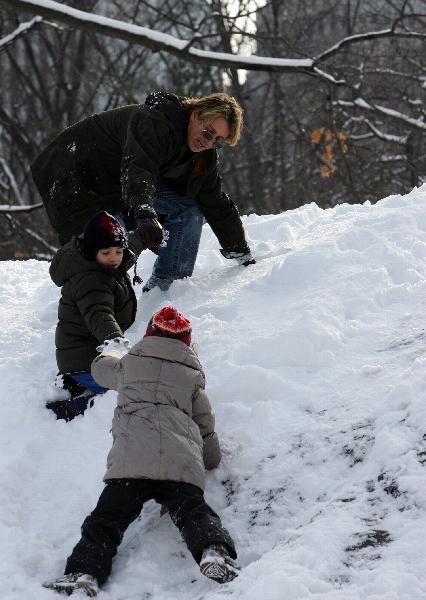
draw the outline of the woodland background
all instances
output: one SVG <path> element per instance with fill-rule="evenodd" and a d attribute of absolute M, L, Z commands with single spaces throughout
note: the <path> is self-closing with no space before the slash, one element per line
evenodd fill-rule
<path fill-rule="evenodd" d="M 0 259 L 49 258 L 57 245 L 31 178 L 30 165 L 45 144 L 63 128 L 95 112 L 130 103 L 142 103 L 150 91 L 167 90 L 186 96 L 198 96 L 221 90 L 235 96 L 245 109 L 245 130 L 237 148 L 220 150 L 225 189 L 237 203 L 241 213 L 269 214 L 282 212 L 314 201 L 323 209 L 343 202 L 376 201 L 389 194 L 406 193 L 426 180 L 425 108 L 426 82 L 426 0 L 399 1 L 385 0 L 273 0 L 261 3 L 250 0 L 75 0 L 64 3 L 77 9 L 148 27 L 190 42 L 191 46 L 217 52 L 295 59 L 315 57 L 316 69 L 290 68 L 241 71 L 231 65 L 199 64 L 183 53 L 181 57 L 162 51 L 156 52 L 146 46 L 66 25 L 54 19 L 36 19 L 11 0 L 0 0 Z"/>

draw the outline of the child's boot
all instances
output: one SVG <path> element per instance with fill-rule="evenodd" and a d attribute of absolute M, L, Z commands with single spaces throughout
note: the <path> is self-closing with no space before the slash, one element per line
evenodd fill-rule
<path fill-rule="evenodd" d="M 49 589 L 69 595 L 73 594 L 74 591 L 81 590 L 89 597 L 96 597 L 99 590 L 98 584 L 95 578 L 90 575 L 79 573 L 71 573 L 62 576 L 53 581 L 43 583 L 43 586 Z"/>
<path fill-rule="evenodd" d="M 95 394 L 87 390 L 79 396 L 63 400 L 55 400 L 47 402 L 46 407 L 51 410 L 56 414 L 57 419 L 62 419 L 68 422 L 72 420 L 79 415 L 83 415 L 87 408 L 93 406 L 94 402 L 93 398 Z"/>
<path fill-rule="evenodd" d="M 53 411 L 58 419 L 70 421 L 79 415 L 82 415 L 89 406 L 92 407 L 94 402 L 92 399 L 96 394 L 83 386 L 73 379 L 71 375 L 67 374 L 57 374 L 55 381 L 55 387 L 60 389 L 61 397 L 57 399 L 46 402 L 46 408 Z"/>
<path fill-rule="evenodd" d="M 210 545 L 205 548 L 199 565 L 201 573 L 207 577 L 214 580 L 219 583 L 225 583 L 231 581 L 238 576 L 238 569 L 230 556 L 226 547 L 222 545 Z"/>

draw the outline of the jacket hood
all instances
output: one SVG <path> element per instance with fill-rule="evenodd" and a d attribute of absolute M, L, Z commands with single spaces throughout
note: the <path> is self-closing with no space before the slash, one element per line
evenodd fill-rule
<path fill-rule="evenodd" d="M 202 366 L 194 350 L 181 341 L 175 339 L 163 337 L 146 337 L 133 346 L 129 352 L 130 355 L 147 356 L 181 364 L 199 371 L 204 375 Z"/>
<path fill-rule="evenodd" d="M 189 111 L 183 104 L 181 98 L 174 94 L 165 92 L 152 92 L 147 97 L 144 104 L 163 113 L 171 123 L 172 123 L 179 129 L 186 133 L 189 123 Z"/>
<path fill-rule="evenodd" d="M 101 271 L 105 271 L 105 268 L 95 261 L 85 259 L 82 253 L 82 239 L 76 236 L 58 250 L 54 256 L 50 265 L 49 271 L 51 279 L 58 287 L 62 287 L 67 279 L 78 273 Z M 119 272 L 124 273 L 132 266 L 135 258 L 133 252 L 127 248 L 124 251 L 123 261 L 118 269 Z"/>

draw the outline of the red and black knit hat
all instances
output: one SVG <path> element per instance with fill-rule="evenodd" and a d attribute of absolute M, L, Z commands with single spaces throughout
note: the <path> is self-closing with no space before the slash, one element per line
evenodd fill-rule
<path fill-rule="evenodd" d="M 86 225 L 83 238 L 83 253 L 86 259 L 93 260 L 99 250 L 110 247 L 120 247 L 124 249 L 128 247 L 126 231 L 116 219 L 106 211 L 100 211 L 93 216 Z"/>
<path fill-rule="evenodd" d="M 180 312 L 174 307 L 169 305 L 164 307 L 153 315 L 149 323 L 144 337 L 151 336 L 169 337 L 170 338 L 177 339 L 190 346 L 191 342 L 191 322 Z"/>

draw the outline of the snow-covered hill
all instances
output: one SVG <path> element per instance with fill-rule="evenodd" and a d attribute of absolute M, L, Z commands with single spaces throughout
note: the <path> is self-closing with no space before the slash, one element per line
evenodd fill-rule
<path fill-rule="evenodd" d="M 169 301 L 193 319 L 194 335 L 207 376 L 207 387 L 215 412 L 225 457 L 219 469 L 208 475 L 206 496 L 235 538 L 242 570 L 239 579 L 222 587 L 202 577 L 168 516 L 160 518 L 158 505 L 150 502 L 126 534 L 109 581 L 99 596 L 103 600 L 213 600 L 225 597 L 248 600 L 415 600 L 426 598 L 426 402 L 425 393 L 426 371 L 426 189 L 426 185 L 406 196 L 393 196 L 373 205 L 343 205 L 324 211 L 312 204 L 281 215 L 245 218 L 257 264 L 245 269 L 222 258 L 210 229 L 205 226 L 195 275 L 191 280 L 175 282 L 167 294 L 154 290 L 140 298 L 137 322 L 127 334 L 133 343 L 143 335 L 149 316 Z M 0 408 L 0 596 L 1 600 L 48 600 L 56 597 L 40 583 L 62 572 L 65 559 L 77 540 L 82 519 L 93 509 L 101 489 L 116 393 L 108 391 L 86 415 L 67 424 L 56 420 L 43 404 L 55 395 L 54 333 L 59 290 L 51 283 L 46 262 L 0 262 L 0 377 L 1 395 Z M 146 280 L 153 258 L 148 252 L 139 260 L 139 269 Z"/>

